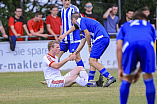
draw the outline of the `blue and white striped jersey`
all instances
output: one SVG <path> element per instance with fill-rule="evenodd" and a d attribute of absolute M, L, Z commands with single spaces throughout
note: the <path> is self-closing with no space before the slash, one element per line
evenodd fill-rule
<path fill-rule="evenodd" d="M 80 13 L 78 8 L 75 6 L 71 4 L 70 3 L 70 7 L 66 9 L 63 7 L 61 10 L 61 16 L 63 27 L 63 33 L 61 34 L 63 34 L 69 30 L 73 25 L 71 21 L 71 17 L 73 13 L 77 12 Z M 80 36 L 80 32 L 78 28 L 77 30 L 76 30 L 73 32 L 67 35 L 63 40 L 63 42 L 68 43 L 68 42 L 73 43 L 75 43 L 80 42 L 81 38 Z"/>

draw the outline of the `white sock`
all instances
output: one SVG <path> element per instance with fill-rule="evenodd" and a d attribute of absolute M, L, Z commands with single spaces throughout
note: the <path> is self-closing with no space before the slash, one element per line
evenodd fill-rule
<path fill-rule="evenodd" d="M 75 82 L 80 85 L 83 86 L 85 86 L 88 82 L 88 78 L 87 80 L 83 78 L 80 78 L 78 75 L 75 79 Z"/>
<path fill-rule="evenodd" d="M 85 69 L 82 69 L 79 73 L 81 78 L 83 78 L 87 80 L 88 80 L 88 75 Z"/>

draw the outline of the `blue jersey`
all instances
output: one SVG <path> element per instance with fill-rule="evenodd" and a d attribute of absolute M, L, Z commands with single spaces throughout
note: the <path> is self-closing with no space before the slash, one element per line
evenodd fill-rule
<path fill-rule="evenodd" d="M 70 8 L 65 9 L 64 6 L 61 11 L 61 16 L 63 27 L 63 34 L 67 32 L 73 25 L 71 21 L 71 17 L 73 13 L 78 12 L 79 14 L 79 9 L 75 6 L 71 4 L 69 7 Z M 69 43 L 67 42 L 74 43 L 80 42 L 81 38 L 80 35 L 80 31 L 79 30 L 75 30 L 75 31 L 67 35 L 63 40 L 64 43 Z"/>
<path fill-rule="evenodd" d="M 109 35 L 106 30 L 98 21 L 88 18 L 85 18 L 81 17 L 83 18 L 78 18 L 76 22 L 78 26 L 82 32 L 86 29 L 90 32 L 91 36 L 91 39 L 93 39 L 93 43 L 98 39 L 103 38 L 101 37 L 105 37 L 109 38 Z"/>
<path fill-rule="evenodd" d="M 125 42 L 131 43 L 137 41 L 146 41 L 151 42 L 151 41 L 155 42 L 156 36 L 154 27 L 148 22 L 144 20 L 131 20 L 131 21 L 124 23 L 123 26 L 122 25 L 118 33 L 117 34 L 117 40 L 123 40 L 123 44 L 127 43 Z"/>

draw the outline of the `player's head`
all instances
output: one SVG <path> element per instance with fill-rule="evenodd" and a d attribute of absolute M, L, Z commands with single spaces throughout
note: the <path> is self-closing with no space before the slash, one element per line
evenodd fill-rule
<path fill-rule="evenodd" d="M 142 20 L 147 20 L 147 18 L 145 14 L 140 11 L 137 11 L 133 14 L 132 19 L 135 20 L 135 19 Z"/>
<path fill-rule="evenodd" d="M 58 7 L 57 6 L 53 4 L 54 5 L 51 5 L 50 11 L 53 16 L 56 16 L 58 11 Z"/>
<path fill-rule="evenodd" d="M 148 17 L 150 13 L 150 11 L 148 7 L 146 6 L 142 8 L 142 12 Z"/>
<path fill-rule="evenodd" d="M 22 8 L 18 6 L 18 7 L 15 8 L 15 12 L 14 12 L 17 17 L 20 17 L 22 14 Z"/>
<path fill-rule="evenodd" d="M 40 21 L 42 18 L 42 13 L 40 11 L 36 11 L 38 12 L 35 12 L 35 17 L 34 17 L 36 21 Z"/>
<path fill-rule="evenodd" d="M 84 7 L 84 8 L 87 12 L 91 12 L 93 8 L 92 3 L 91 2 L 87 2 Z"/>
<path fill-rule="evenodd" d="M 48 42 L 48 48 L 49 52 L 53 52 L 55 55 L 59 54 L 60 50 L 59 42 L 55 40 Z"/>
<path fill-rule="evenodd" d="M 69 8 L 71 1 L 72 0 L 61 0 L 61 2 L 62 2 L 65 9 Z"/>
<path fill-rule="evenodd" d="M 112 4 L 111 6 L 112 10 L 111 13 L 115 15 L 117 14 L 118 10 L 118 6 L 116 4 Z"/>
<path fill-rule="evenodd" d="M 72 23 L 75 24 L 76 24 L 76 20 L 79 18 L 81 18 L 81 15 L 77 12 L 76 12 L 72 14 L 71 19 Z"/>
<path fill-rule="evenodd" d="M 133 11 L 132 9 L 128 9 L 126 13 L 126 17 L 129 19 L 132 19 Z"/>

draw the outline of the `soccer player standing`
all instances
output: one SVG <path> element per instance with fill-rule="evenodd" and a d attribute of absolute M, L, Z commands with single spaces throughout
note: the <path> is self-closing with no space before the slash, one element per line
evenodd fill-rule
<path fill-rule="evenodd" d="M 73 32 L 67 35 L 62 41 L 61 43 L 60 41 L 60 47 L 61 49 L 59 54 L 58 56 L 59 60 L 60 58 L 65 51 L 66 53 L 68 49 L 70 53 L 76 52 L 75 51 L 76 49 L 80 43 L 81 40 L 80 33 L 79 29 L 78 29 Z M 78 12 L 79 12 L 79 9 L 75 6 L 69 3 L 71 3 L 71 0 L 61 0 L 63 4 L 63 7 L 61 11 L 61 16 L 63 27 L 63 34 L 69 30 L 72 26 L 73 25 L 71 21 L 71 17 L 73 13 Z M 80 54 L 81 53 L 77 54 L 75 61 L 76 61 L 77 66 L 84 66 L 83 61 L 81 59 Z"/>
<path fill-rule="evenodd" d="M 80 13 L 74 13 L 71 18 L 74 25 L 74 26 L 69 29 L 69 31 L 68 31 L 64 34 L 62 38 L 71 32 L 78 28 L 81 30 L 85 37 L 86 38 L 82 39 L 80 44 L 74 53 L 75 54 L 77 55 L 83 47 L 86 41 L 87 41 L 89 49 L 90 56 L 89 59 L 89 63 L 91 67 L 89 72 L 89 76 L 88 81 L 94 80 L 94 76 L 95 76 L 96 69 L 108 80 L 104 87 L 107 87 L 113 83 L 116 82 L 116 79 L 112 76 L 110 74 L 103 65 L 98 62 L 98 60 L 104 52 L 108 46 L 110 41 L 110 39 L 109 35 L 103 26 L 98 22 L 92 19 L 88 18 L 83 18 L 85 17 L 79 18 L 82 17 L 78 14 Z M 91 83 L 88 83 L 87 86 L 91 86 Z M 91 44 L 92 42 L 92 46 L 91 48 Z"/>
<path fill-rule="evenodd" d="M 139 78 L 142 71 L 143 74 L 143 78 L 146 88 L 146 93 L 147 103 L 150 104 L 155 104 L 155 86 L 152 73 L 156 72 L 155 71 L 155 59 L 154 44 L 156 37 L 155 30 L 153 26 L 148 22 L 147 21 L 146 22 L 147 18 L 142 12 L 135 12 L 133 15 L 133 20 L 125 23 L 123 25 L 120 29 L 120 30 L 117 34 L 117 50 L 118 70 L 118 74 L 120 81 L 122 81 L 120 88 L 120 103 L 122 104 L 126 104 L 128 99 L 129 91 L 129 90 L 131 83 L 136 83 Z M 140 62 L 140 66 L 139 71 L 138 69 L 136 74 L 136 65 L 138 61 Z"/>

